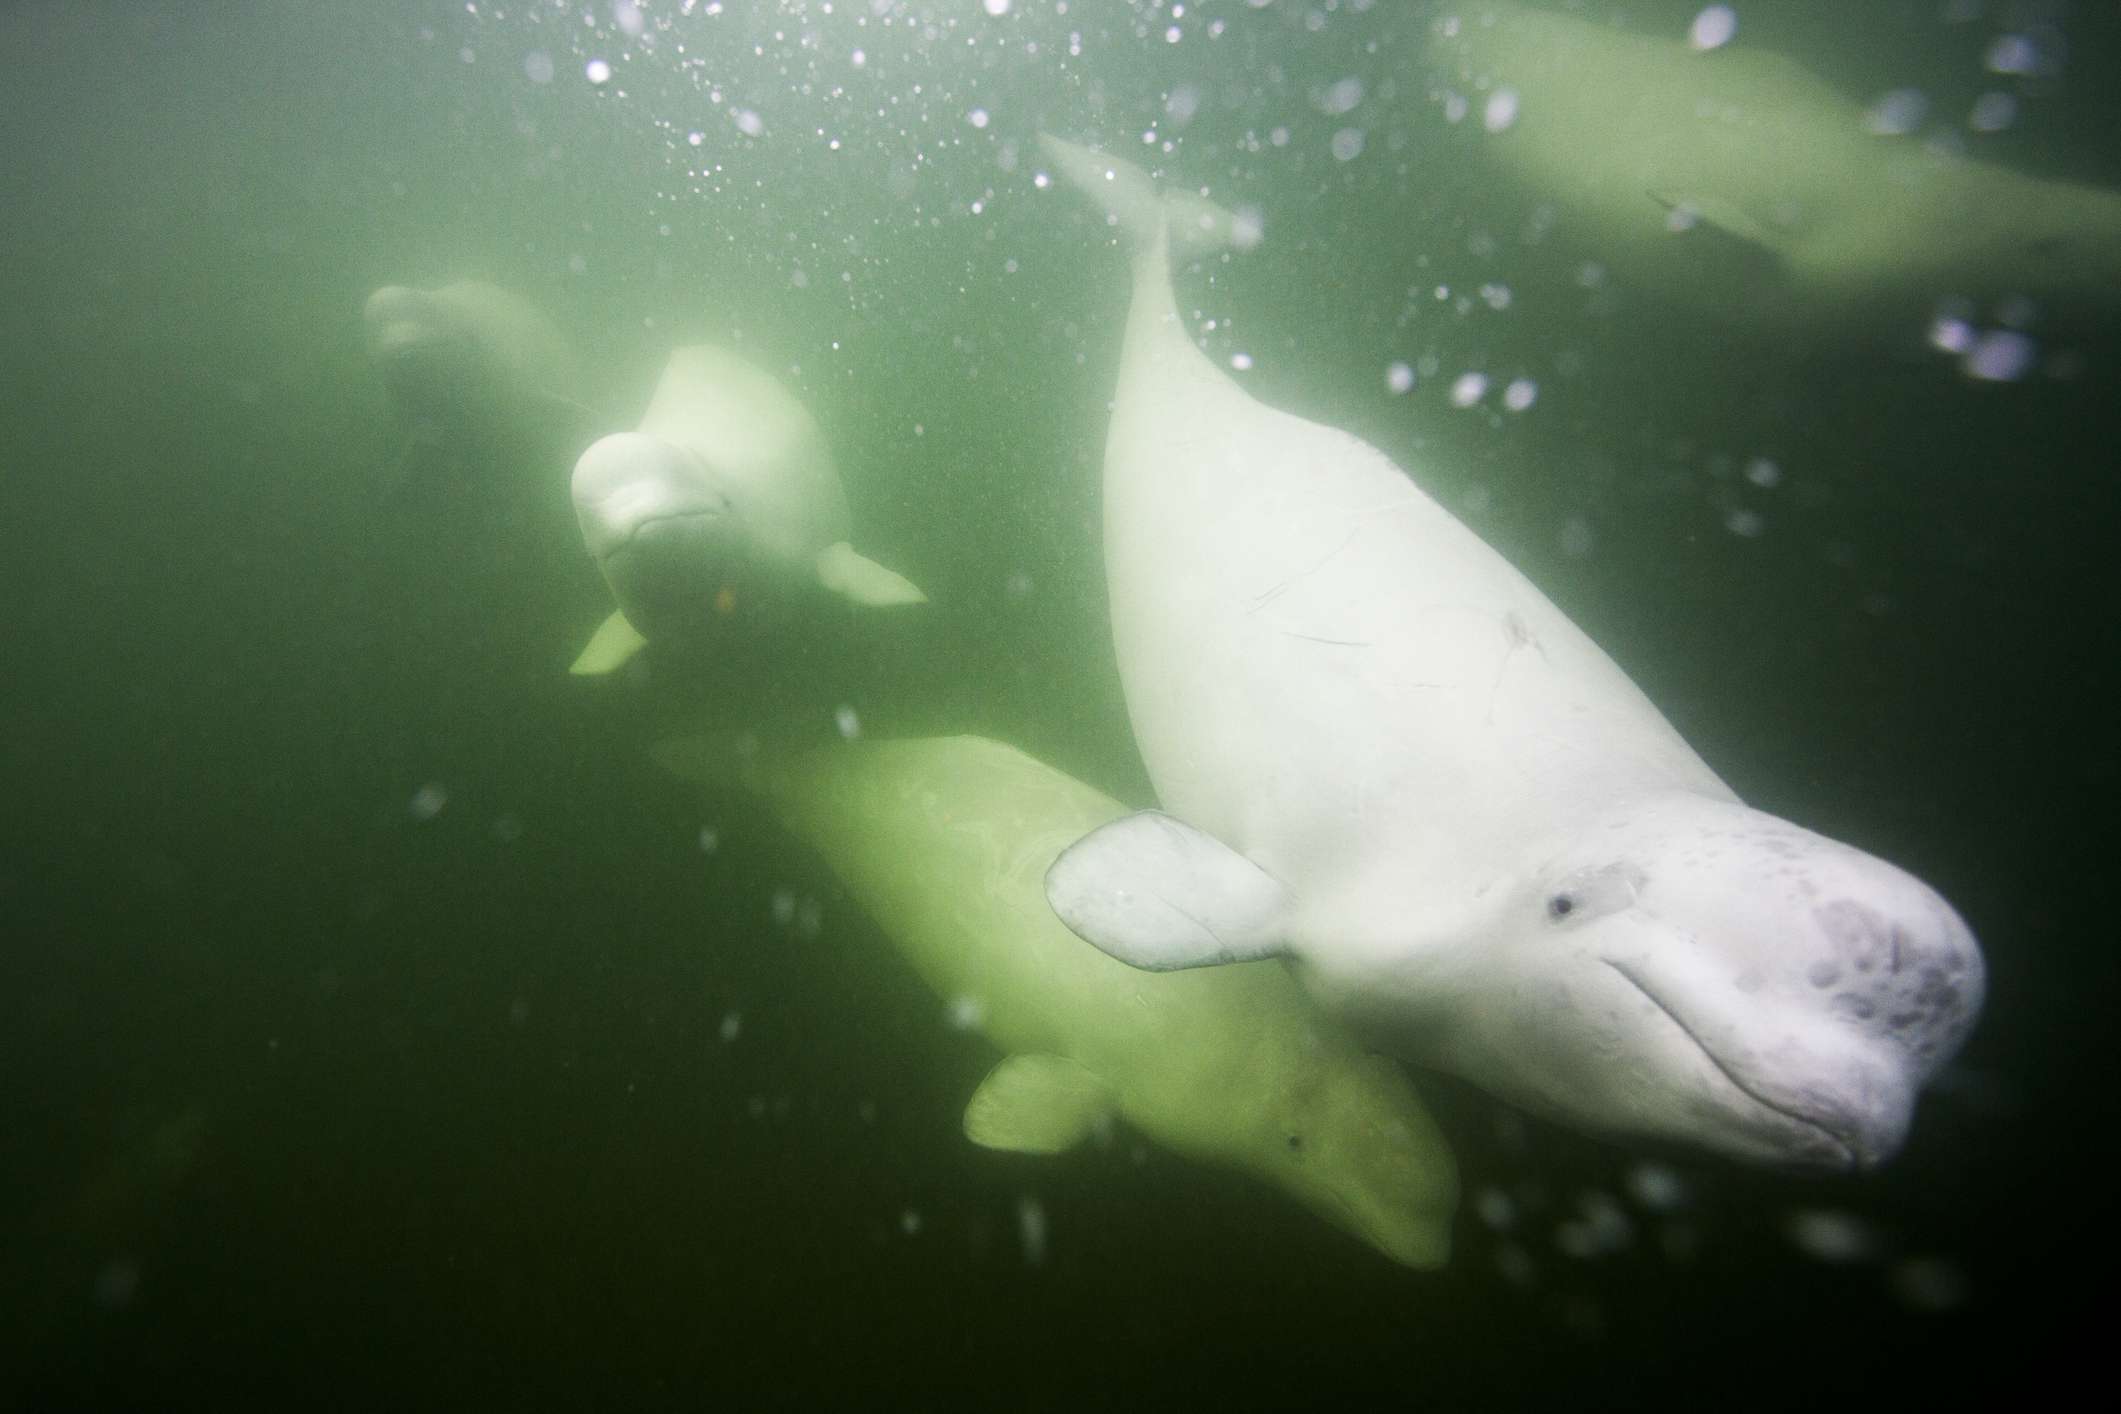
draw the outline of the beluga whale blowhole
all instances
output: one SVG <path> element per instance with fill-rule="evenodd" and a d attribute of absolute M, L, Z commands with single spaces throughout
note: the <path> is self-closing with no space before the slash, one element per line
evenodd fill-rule
<path fill-rule="evenodd" d="M 1094 150 L 1045 138 L 1055 169 L 1095 201 L 1132 251 L 1132 291 L 1103 469 L 1104 548 L 1115 650 L 1136 742 L 1162 807 L 1094 830 L 1058 858 L 1047 879 L 1048 902 L 1077 934 L 1138 968 L 1175 969 L 1287 955 L 1321 998 L 1407 1059 L 1457 1073 L 1512 1103 L 1594 1131 L 1680 1141 L 1748 1160 L 1823 1168 L 1871 1167 L 1899 1149 L 1920 1087 L 1968 1035 L 1983 996 L 1984 964 L 1969 928 L 1939 894 L 1900 867 L 1741 803 L 1619 668 L 1540 591 L 1377 451 L 1351 435 L 1260 404 L 1196 347 L 1171 291 L 1171 246 L 1237 235 L 1195 194 L 1174 205 L 1144 172 Z"/>

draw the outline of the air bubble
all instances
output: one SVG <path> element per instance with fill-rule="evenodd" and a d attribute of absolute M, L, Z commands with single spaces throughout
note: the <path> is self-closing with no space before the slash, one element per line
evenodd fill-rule
<path fill-rule="evenodd" d="M 1962 359 L 1962 369 L 1968 377 L 1978 381 L 2014 381 L 2023 377 L 2031 370 L 2038 349 L 2034 340 L 2027 335 L 2011 330 L 1998 329 L 1984 332 L 1975 338 Z"/>
<path fill-rule="evenodd" d="M 1709 6 L 1698 13 L 1691 25 L 1688 40 L 1690 47 L 1698 51 L 1708 51 L 1722 46 L 1733 38 L 1737 29 L 1737 16 L 1731 6 L 1719 4 Z"/>
<path fill-rule="evenodd" d="M 1513 88 L 1498 88 L 1489 98 L 1483 111 L 1483 125 L 1489 133 L 1499 133 L 1511 127 L 1516 121 L 1519 111 L 1519 96 Z"/>
<path fill-rule="evenodd" d="M 1874 135 L 1899 136 L 1914 132 L 1928 112 L 1928 100 L 1921 91 L 1910 88 L 1891 90 L 1879 98 L 1868 111 L 1865 118 L 1865 129 Z"/>
<path fill-rule="evenodd" d="M 1317 105 L 1325 114 L 1337 116 L 1353 110 L 1363 100 L 1364 88 L 1360 79 L 1352 76 L 1340 80 L 1329 86 L 1316 100 Z"/>

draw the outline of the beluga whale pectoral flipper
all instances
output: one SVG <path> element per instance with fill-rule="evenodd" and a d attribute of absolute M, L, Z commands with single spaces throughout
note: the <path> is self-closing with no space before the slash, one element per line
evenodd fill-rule
<path fill-rule="evenodd" d="M 1600 648 L 1534 586 L 1379 452 L 1351 435 L 1260 404 L 1194 345 L 1172 294 L 1173 208 L 1143 171 L 1092 150 L 1045 138 L 1060 173 L 1099 204 L 1132 250 L 1132 291 L 1103 469 L 1104 546 L 1115 651 L 1137 744 L 1164 813 L 1128 817 L 1089 834 L 1058 857 L 1046 880 L 1049 903 L 1079 935 L 1136 966 L 1164 970 L 1287 953 L 1323 999 L 1377 1027 L 1405 1057 L 1454 1071 L 1511 1101 L 1594 1130 L 1678 1139 L 1750 1159 L 1835 1167 L 1875 1164 L 1902 1143 L 1919 1086 L 1963 1041 L 1983 996 L 1983 962 L 1967 925 L 1929 886 L 1883 860 L 1743 805 Z M 1238 229 L 1195 215 L 1188 238 Z"/>
<path fill-rule="evenodd" d="M 851 512 L 824 435 L 805 406 L 778 380 L 729 350 L 701 343 L 672 352 L 637 430 L 605 437 L 588 448 L 576 464 L 571 488 L 582 536 L 619 606 L 575 661 L 573 673 L 611 673 L 651 639 L 711 639 L 806 596 L 822 595 L 859 608 L 889 608 L 926 602 L 923 593 L 907 579 L 860 554 L 848 543 Z"/>

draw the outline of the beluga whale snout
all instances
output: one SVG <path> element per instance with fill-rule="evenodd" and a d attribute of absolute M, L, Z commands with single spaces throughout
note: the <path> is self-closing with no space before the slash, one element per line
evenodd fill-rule
<path fill-rule="evenodd" d="M 1059 173 L 1098 205 L 1132 251 L 1132 292 L 1104 465 L 1104 545 L 1114 646 L 1136 742 L 1163 809 L 1121 818 L 1074 843 L 1047 872 L 1047 901 L 1076 933 L 1118 959 L 1158 972 L 1287 955 L 1318 996 L 1406 1059 L 1455 1072 L 1510 1102 L 1595 1132 L 1679 1141 L 1751 1161 L 1835 1168 L 1874 1165 L 1900 1147 L 1919 1088 L 1964 1041 L 1983 999 L 1983 963 L 1968 927 L 1936 892 L 1895 865 L 1741 803 L 1612 660 L 1532 584 L 1379 452 L 1348 434 L 1260 404 L 1197 348 L 1171 288 L 1174 249 L 1237 229 L 1201 214 L 1209 193 L 1170 197 L 1130 163 L 1047 137 L 1043 147 Z"/>
<path fill-rule="evenodd" d="M 573 664 L 575 674 L 609 673 L 651 640 L 681 640 L 696 645 L 806 596 L 822 594 L 868 608 L 924 603 L 918 587 L 856 552 L 847 542 L 850 509 L 823 434 L 806 408 L 777 380 L 728 350 L 696 344 L 672 352 L 637 430 L 605 436 L 578 459 L 570 487 L 582 537 L 619 606 Z"/>
<path fill-rule="evenodd" d="M 1636 801 L 1593 820 L 1572 844 L 1532 867 L 1522 886 L 1501 896 L 1478 967 L 1438 955 L 1435 970 L 1408 984 L 1433 993 L 1424 1047 L 1433 1062 L 1458 1072 L 1502 1078 L 1491 1087 L 1525 1108 L 1608 1132 L 1692 1142 L 1760 1162 L 1824 1169 L 1870 1167 L 1893 1155 L 1905 1139 L 1919 1088 L 1963 1041 L 1982 1003 L 1985 971 L 1971 932 L 1947 902 L 1924 882 L 1881 859 L 1735 802 L 1678 794 Z M 1585 1048 L 1613 1063 L 1585 1064 Z"/>

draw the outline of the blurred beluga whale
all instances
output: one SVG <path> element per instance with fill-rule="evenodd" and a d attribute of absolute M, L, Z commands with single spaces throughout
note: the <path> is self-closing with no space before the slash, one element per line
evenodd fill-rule
<path fill-rule="evenodd" d="M 548 319 L 523 297 L 484 281 L 460 281 L 429 290 L 393 285 L 376 289 L 363 305 L 366 348 L 408 430 L 407 450 L 400 461 L 437 448 L 478 456 L 511 456 L 525 433 L 542 442 L 541 429 L 556 426 L 563 435 L 595 422 L 597 414 L 577 400 L 578 373 L 568 345 Z"/>
<path fill-rule="evenodd" d="M 1079 940 L 1055 919 L 1042 894 L 1042 875 L 1065 844 L 1121 815 L 1117 802 L 1008 746 L 979 737 L 833 742 L 807 750 L 759 743 L 756 738 L 674 740 L 655 749 L 659 761 L 689 780 L 742 784 L 819 855 L 927 984 L 1009 1054 L 973 1093 L 964 1115 L 965 1134 L 981 1146 L 1044 1155 L 1071 1149 L 1116 1118 L 1177 1153 L 1254 1173 L 1397 1262 L 1426 1268 L 1446 1261 L 1458 1182 L 1450 1150 L 1398 1066 L 1366 1051 L 1274 962 L 1157 977 L 1128 968 Z"/>
<path fill-rule="evenodd" d="M 2121 306 L 2121 192 L 2018 172 L 1918 138 L 1921 97 L 1909 90 L 1866 108 L 1789 58 L 1737 41 L 1696 49 L 1678 34 L 1663 36 L 1509 0 L 1462 0 L 1429 22 L 1428 65 L 1437 92 L 1477 106 L 1481 157 L 1514 181 L 1526 202 L 1552 213 L 1554 230 L 1636 290 L 1674 298 L 1700 310 L 1771 328 L 1920 336 L 1941 306 L 1977 310 L 2028 297 L 2049 323 Z"/>
<path fill-rule="evenodd" d="M 850 511 L 824 435 L 805 406 L 774 377 L 726 349 L 702 344 L 673 351 L 637 430 L 604 437 L 584 451 L 573 472 L 572 494 L 583 539 L 619 606 L 573 663 L 575 674 L 608 674 L 656 638 L 710 640 L 732 627 L 749 626 L 821 593 L 860 607 L 891 607 L 925 602 L 912 582 L 855 552 L 848 543 Z"/>
<path fill-rule="evenodd" d="M 1172 294 L 1170 244 L 1234 231 L 1191 197 L 1174 209 L 1140 169 L 1050 137 L 1045 148 L 1061 174 L 1096 201 L 1133 251 L 1132 293 L 1104 463 L 1104 546 L 1115 651 L 1138 747 L 1163 808 L 1104 825 L 1059 857 L 1048 878 L 1048 899 L 1068 926 L 1117 958 L 1157 971 L 1291 955 L 1320 996 L 1407 1058 L 1453 1071 L 1522 1106 L 1598 1131 L 1679 1140 L 1752 1160 L 1834 1168 L 1875 1165 L 1902 1144 L 1920 1085 L 1961 1045 L 1982 1000 L 1984 968 L 1971 931 L 1941 896 L 1903 869 L 1742 804 L 1616 665 L 1522 575 L 1363 441 L 1258 403 L 1195 346 Z"/>

